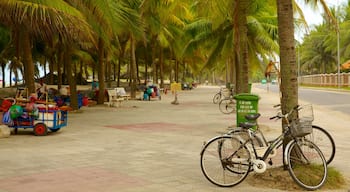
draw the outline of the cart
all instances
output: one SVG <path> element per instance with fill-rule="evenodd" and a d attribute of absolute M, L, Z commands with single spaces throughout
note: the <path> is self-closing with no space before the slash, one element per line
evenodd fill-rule
<path fill-rule="evenodd" d="M 43 136 L 47 135 L 48 131 L 55 132 L 59 131 L 62 127 L 67 126 L 68 111 L 57 110 L 43 109 L 39 109 L 39 114 L 37 117 L 25 114 L 26 112 L 23 113 L 26 115 L 23 115 L 13 120 L 13 124 L 8 126 L 11 128 L 14 128 L 16 133 L 18 128 L 32 128 L 35 136 Z"/>
<path fill-rule="evenodd" d="M 62 127 L 67 126 L 68 112 L 60 109 L 56 107 L 49 107 L 52 103 L 48 102 L 48 97 L 46 93 L 46 101 L 42 101 L 39 103 L 43 103 L 45 107 L 38 107 L 35 112 L 31 111 L 27 111 L 23 107 L 23 114 L 20 116 L 14 119 L 12 123 L 7 125 L 11 128 L 14 128 L 16 134 L 18 128 L 25 128 L 23 129 L 32 128 L 35 136 L 43 136 L 47 135 L 48 131 L 55 132 L 59 131 Z M 25 88 L 18 88 L 17 91 L 15 101 L 13 104 L 18 104 L 22 106 L 29 102 L 28 98 L 28 90 Z M 26 93 L 26 97 L 22 96 Z"/>

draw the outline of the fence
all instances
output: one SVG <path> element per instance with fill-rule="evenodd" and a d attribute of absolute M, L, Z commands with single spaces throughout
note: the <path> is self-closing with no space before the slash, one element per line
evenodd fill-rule
<path fill-rule="evenodd" d="M 350 87 L 350 73 L 341 73 L 340 72 L 339 77 L 337 73 L 333 74 L 320 74 L 303 76 L 299 77 L 299 81 L 302 85 L 319 86 L 338 86 L 338 76 L 339 78 L 340 86 L 343 87 Z"/>

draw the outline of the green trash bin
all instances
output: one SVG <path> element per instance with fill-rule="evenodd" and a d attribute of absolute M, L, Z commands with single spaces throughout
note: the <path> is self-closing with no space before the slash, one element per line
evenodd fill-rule
<path fill-rule="evenodd" d="M 242 93 L 234 96 L 234 98 L 236 101 L 236 119 L 237 125 L 238 127 L 241 122 L 246 122 L 245 115 L 250 114 L 254 114 L 258 113 L 258 102 L 260 98 L 258 95 L 246 93 Z"/>

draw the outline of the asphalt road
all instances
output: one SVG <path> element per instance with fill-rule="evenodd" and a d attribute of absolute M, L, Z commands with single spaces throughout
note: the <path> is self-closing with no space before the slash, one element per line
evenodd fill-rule
<path fill-rule="evenodd" d="M 314 104 L 329 108 L 331 110 L 337 111 L 350 115 L 350 92 L 344 91 L 338 91 L 337 89 L 329 90 L 310 88 L 299 88 L 299 100 L 302 100 L 312 104 Z M 269 91 L 278 93 L 279 90 L 278 85 L 273 85 L 269 84 Z M 263 85 L 261 84 L 256 86 L 257 88 L 266 89 L 267 89 L 267 85 Z"/>

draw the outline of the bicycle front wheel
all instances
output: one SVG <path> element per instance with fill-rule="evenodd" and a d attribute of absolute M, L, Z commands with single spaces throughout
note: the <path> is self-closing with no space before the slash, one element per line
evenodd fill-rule
<path fill-rule="evenodd" d="M 221 112 L 225 114 L 229 114 L 234 112 L 236 108 L 236 104 L 234 100 L 232 99 L 224 99 L 219 102 L 219 108 Z"/>
<path fill-rule="evenodd" d="M 323 155 L 321 151 L 315 144 L 310 141 L 306 140 L 302 140 L 298 141 L 293 141 L 290 145 L 287 150 L 287 157 L 288 169 L 291 176 L 296 183 L 300 186 L 308 190 L 315 190 L 321 187 L 325 182 L 327 175 L 327 164 Z"/>
<path fill-rule="evenodd" d="M 241 142 L 237 138 L 230 136 L 220 136 L 211 140 L 206 144 L 201 152 L 201 160 L 200 158 L 201 169 L 206 178 L 212 183 L 219 186 L 224 187 L 231 187 L 236 185 L 243 181 L 247 176 L 251 167 L 250 160 L 250 154 L 248 150 L 245 146 L 242 146 Z"/>
<path fill-rule="evenodd" d="M 335 143 L 333 139 L 329 133 L 324 129 L 318 126 L 312 125 L 312 133 L 306 136 L 306 140 L 307 139 L 311 141 L 319 147 L 319 148 L 322 152 L 326 160 L 327 164 L 330 164 L 334 158 L 336 150 Z"/>
<path fill-rule="evenodd" d="M 215 104 L 219 103 L 219 102 L 221 99 L 221 93 L 216 93 L 213 98 L 213 103 Z"/>

